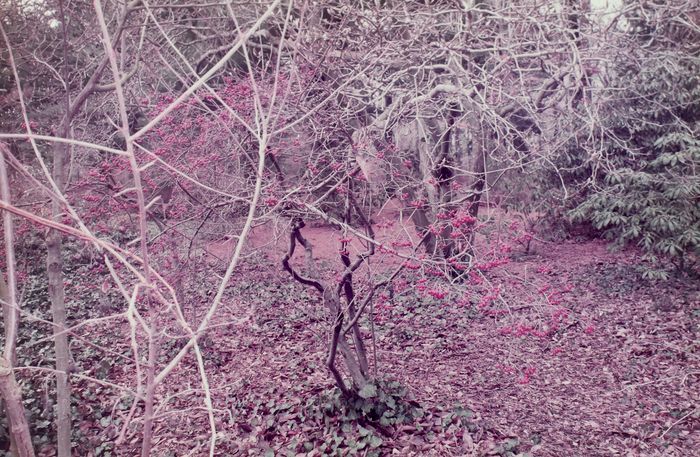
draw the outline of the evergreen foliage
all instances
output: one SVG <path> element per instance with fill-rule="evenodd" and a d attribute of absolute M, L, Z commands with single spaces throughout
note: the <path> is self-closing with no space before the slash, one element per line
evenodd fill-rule
<path fill-rule="evenodd" d="M 670 55 L 647 63 L 641 68 L 629 66 L 620 70 L 619 77 L 620 94 L 609 105 L 600 127 L 605 133 L 600 140 L 600 153 L 591 155 L 591 178 L 594 188 L 570 213 L 574 221 L 588 221 L 618 246 L 633 242 L 643 248 L 655 262 L 662 256 L 671 260 L 681 270 L 691 270 L 700 252 L 700 138 L 700 67 L 698 59 Z M 651 278 L 663 278 L 667 276 L 666 271 L 649 269 L 644 275 Z"/>

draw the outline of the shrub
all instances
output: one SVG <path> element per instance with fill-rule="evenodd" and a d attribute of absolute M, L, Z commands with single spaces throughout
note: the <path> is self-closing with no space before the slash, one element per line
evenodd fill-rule
<path fill-rule="evenodd" d="M 619 246 L 634 242 L 645 250 L 651 260 L 656 264 L 662 258 L 670 259 L 679 270 L 691 271 L 700 253 L 700 144 L 698 136 L 700 115 L 700 66 L 697 59 L 668 58 L 650 61 L 642 68 L 627 68 L 620 72 L 618 87 L 622 88 L 620 95 L 608 105 L 607 115 L 601 119 L 603 135 L 600 139 L 601 156 L 591 155 L 593 163 L 590 181 L 592 185 L 583 200 L 569 213 L 573 220 L 588 222 Z M 661 269 L 647 269 L 643 276 L 650 278 L 665 278 L 669 274 Z"/>

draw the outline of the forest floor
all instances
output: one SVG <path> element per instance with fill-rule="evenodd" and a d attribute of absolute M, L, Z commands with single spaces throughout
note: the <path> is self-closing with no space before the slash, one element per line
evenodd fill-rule
<path fill-rule="evenodd" d="M 441 298 L 420 292 L 421 279 L 407 271 L 394 291 L 375 306 L 373 326 L 363 323 L 375 375 L 407 402 L 388 400 L 406 423 L 383 426 L 340 406 L 324 366 L 329 320 L 320 299 L 312 289 L 293 283 L 279 265 L 279 255 L 285 242 L 272 243 L 244 262 L 232 281 L 213 328 L 202 342 L 218 433 L 217 455 L 313 456 L 328 455 L 473 456 L 695 456 L 700 448 L 700 284 L 683 277 L 652 283 L 639 278 L 639 254 L 633 250 L 610 252 L 602 241 L 588 240 L 535 243 L 531 252 L 509 251 L 485 273 L 486 283 L 470 284 Z M 209 426 L 194 357 L 188 357 L 165 382 L 158 399 L 162 408 L 155 429 L 156 456 L 207 455 Z M 119 448 L 113 445 L 129 411 L 130 399 L 107 386 L 76 379 L 73 386 L 78 417 L 79 455 L 136 455 L 139 444 L 138 411 Z M 86 374 L 133 388 L 134 366 L 129 360 L 128 327 L 99 322 L 81 328 L 73 344 L 77 367 L 102 360 Z M 337 254 L 337 231 L 316 225 L 307 231 L 322 265 Z M 20 363 L 42 366 L 47 354 L 36 354 L 43 328 L 35 324 L 27 338 L 35 347 L 20 353 Z M 46 375 L 26 373 L 36 390 L 27 403 L 39 418 Z M 164 342 L 163 362 L 183 345 L 176 336 Z M 72 272 L 75 283 L 94 284 L 87 266 Z M 259 230 L 253 234 L 253 246 L 274 238 Z M 44 444 L 39 455 L 53 456 L 53 446 Z M 190 317 L 202 312 L 194 304 L 184 309 Z M 388 223 L 378 236 L 396 231 Z M 48 427 L 49 421 L 36 421 L 35 428 Z M 496 287 L 498 298 L 484 300 Z M 220 256 L 226 256 L 226 246 L 218 246 Z"/>

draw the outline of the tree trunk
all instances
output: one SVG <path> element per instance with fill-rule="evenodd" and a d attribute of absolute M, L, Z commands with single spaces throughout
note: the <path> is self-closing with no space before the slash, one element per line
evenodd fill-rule
<path fill-rule="evenodd" d="M 24 413 L 25 412 L 21 396 L 21 389 L 16 381 L 11 362 L 4 357 L 0 357 L 0 395 L 4 400 L 5 404 L 5 408 L 10 426 L 10 435 L 12 438 L 17 457 L 34 457 L 34 453 L 29 430 L 29 426 Z"/>
<path fill-rule="evenodd" d="M 48 289 L 51 302 L 56 360 L 56 368 L 57 414 L 56 418 L 57 430 L 57 457 L 71 457 L 71 420 L 70 387 L 68 377 L 70 358 L 68 336 L 66 332 L 67 314 L 65 304 L 65 299 L 62 252 L 62 234 L 56 230 L 50 230 L 46 237 L 47 255 Z M 63 190 L 64 186 L 66 146 L 59 143 L 54 149 L 53 178 L 59 190 Z M 62 212 L 60 201 L 55 197 L 52 203 L 52 215 L 54 220 L 58 220 Z"/>
<path fill-rule="evenodd" d="M 147 375 L 145 398 L 143 437 L 141 455 L 143 457 L 149 457 L 151 453 L 153 441 L 153 430 L 155 411 L 154 407 L 156 390 L 157 386 L 155 380 L 159 349 L 159 329 L 157 325 L 157 317 L 153 321 L 153 325 L 149 339 Z"/>
<path fill-rule="evenodd" d="M 56 397 L 57 451 L 58 457 L 71 457 L 71 421 L 70 388 L 68 374 L 70 359 L 68 336 L 66 332 L 67 324 L 67 314 L 65 304 L 62 249 L 62 234 L 56 230 L 50 230 L 47 235 L 47 266 L 49 295 L 51 303 L 56 361 Z M 63 192 L 65 186 L 66 174 L 65 169 L 66 157 L 69 153 L 69 146 L 56 143 L 53 148 L 53 164 L 52 177 L 59 192 Z M 58 4 L 61 17 L 63 63 L 61 70 L 64 81 L 68 81 L 68 38 L 66 26 L 66 20 L 63 0 L 59 0 Z M 59 134 L 64 138 L 69 138 L 71 123 L 73 119 L 70 92 L 67 85 L 64 97 L 65 113 L 60 126 Z M 54 220 L 59 220 L 62 211 L 61 203 L 58 198 L 52 198 L 52 216 Z M 82 101 L 78 101 L 75 106 L 76 110 L 82 105 Z"/>
<path fill-rule="evenodd" d="M 486 152 L 486 148 L 481 142 L 481 138 L 484 136 L 482 131 L 478 136 L 478 140 L 473 143 L 476 158 L 473 171 L 474 179 L 470 190 L 471 192 L 467 200 L 470 204 L 469 213 L 474 218 L 478 217 L 479 208 L 482 194 L 486 184 L 486 163 L 487 157 Z"/>
<path fill-rule="evenodd" d="M 356 322 L 352 327 L 352 336 L 358 363 L 361 371 L 365 377 L 369 371 L 369 368 L 366 350 L 358 323 Z M 348 317 L 350 321 L 354 321 L 357 311 L 355 304 L 355 296 L 353 286 L 353 276 L 351 272 L 346 278 L 343 284 L 343 290 L 347 306 Z M 352 218 L 352 208 L 350 194 L 346 197 L 344 221 L 346 224 L 350 225 Z M 348 252 L 342 252 L 340 256 L 345 268 L 351 268 L 351 262 Z M 342 251 L 347 251 L 347 244 L 343 242 Z M 352 193 L 352 180 L 348 185 Z M 357 211 L 360 211 L 358 207 Z"/>
<path fill-rule="evenodd" d="M 337 295 L 332 290 L 328 289 L 324 292 L 324 301 L 332 316 L 336 316 L 333 324 L 333 328 L 329 351 L 329 357 L 327 361 L 327 365 L 337 382 L 339 387 L 344 394 L 348 394 L 343 382 L 338 383 L 338 375 L 334 364 L 336 351 L 339 349 L 351 378 L 355 389 L 360 390 L 368 381 L 366 376 L 361 366 L 356 357 L 355 351 L 353 351 L 342 332 L 343 313 L 340 301 Z"/>
<path fill-rule="evenodd" d="M 0 273 L 0 299 L 2 304 L 5 342 L 14 337 L 13 331 L 11 327 L 16 320 L 13 314 L 14 312 L 10 303 L 10 295 L 7 285 L 1 272 Z M 10 401 L 4 394 L 0 396 L 0 411 L 5 411 L 8 423 L 8 435 L 10 438 L 10 455 L 16 457 L 20 455 L 17 444 L 17 439 L 14 431 L 11 412 L 8 404 Z M 10 363 L 14 367 L 14 351 L 9 351 L 12 352 Z M 7 381 L 8 389 L 13 389 L 12 381 Z"/>
<path fill-rule="evenodd" d="M 0 410 L 4 410 L 7 414 L 11 447 L 10 452 L 14 457 L 34 456 L 30 433 L 24 412 L 24 408 L 21 396 L 21 388 L 17 385 L 13 370 L 16 359 L 16 345 L 19 317 L 19 310 L 17 306 L 15 275 L 14 269 L 15 261 L 13 238 L 12 218 L 8 211 L 2 215 L 3 225 L 3 235 L 8 277 L 8 283 L 5 282 L 2 272 L 0 270 L 0 299 L 2 303 L 4 331 L 4 344 L 3 353 L 0 357 L 0 398 L 4 404 Z M 11 199 L 7 170 L 5 164 L 5 156 L 8 152 L 5 146 L 0 143 L 0 198 L 5 202 L 10 203 Z"/>

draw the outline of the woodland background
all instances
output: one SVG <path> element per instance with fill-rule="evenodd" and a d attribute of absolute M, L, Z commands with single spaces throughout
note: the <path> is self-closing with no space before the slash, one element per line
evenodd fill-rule
<path fill-rule="evenodd" d="M 693 455 L 700 445 L 700 366 L 698 353 L 700 217 L 700 10 L 693 1 L 503 0 L 273 0 L 233 1 L 0 0 L 0 173 L 2 337 L 0 451 L 12 456 L 351 455 L 468 455 L 531 456 Z"/>

